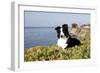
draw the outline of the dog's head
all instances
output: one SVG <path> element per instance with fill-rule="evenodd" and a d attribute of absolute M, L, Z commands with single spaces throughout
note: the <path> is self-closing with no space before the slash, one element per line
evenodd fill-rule
<path fill-rule="evenodd" d="M 68 24 L 63 24 L 62 27 L 59 26 L 54 29 L 57 31 L 57 37 L 60 38 L 67 38 L 69 35 L 68 28 Z"/>

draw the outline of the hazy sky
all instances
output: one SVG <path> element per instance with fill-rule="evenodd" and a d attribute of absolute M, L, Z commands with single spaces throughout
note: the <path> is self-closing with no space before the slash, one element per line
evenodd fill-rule
<path fill-rule="evenodd" d="M 64 13 L 50 12 L 39 12 L 29 11 L 25 11 L 24 15 L 25 15 L 24 21 L 25 19 L 24 23 L 25 21 L 25 27 L 55 27 L 60 25 L 61 26 L 63 24 L 68 24 L 70 27 L 72 23 L 77 23 L 81 25 L 84 24 L 90 24 L 90 14 L 86 14 L 74 13 Z"/>

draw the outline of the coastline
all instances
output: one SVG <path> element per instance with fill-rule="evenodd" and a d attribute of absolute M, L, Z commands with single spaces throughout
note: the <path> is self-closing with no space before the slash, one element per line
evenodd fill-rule
<path fill-rule="evenodd" d="M 32 47 L 30 48 L 25 49 L 24 52 L 24 60 L 25 62 L 38 61 L 43 61 L 58 60 L 67 60 L 82 59 L 87 59 L 91 58 L 90 51 L 91 50 L 90 45 L 90 38 L 91 40 L 90 35 L 90 29 L 87 29 L 81 28 L 81 32 L 79 32 L 78 36 L 81 42 L 81 45 L 69 48 L 63 49 L 59 47 L 56 47 L 58 46 L 54 44 L 46 46 L 40 46 L 42 45 Z"/>

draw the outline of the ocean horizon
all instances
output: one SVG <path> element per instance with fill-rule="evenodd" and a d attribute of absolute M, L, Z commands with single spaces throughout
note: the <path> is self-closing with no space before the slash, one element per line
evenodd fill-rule
<path fill-rule="evenodd" d="M 24 49 L 29 48 L 36 46 L 44 46 L 54 44 L 56 44 L 57 40 L 57 35 L 55 34 L 57 34 L 54 28 L 56 27 L 24 27 Z"/>

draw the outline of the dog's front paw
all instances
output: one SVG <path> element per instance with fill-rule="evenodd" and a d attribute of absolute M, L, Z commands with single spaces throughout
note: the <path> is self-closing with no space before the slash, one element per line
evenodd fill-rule
<path fill-rule="evenodd" d="M 63 44 L 62 47 L 64 50 L 66 48 L 68 44 Z"/>

